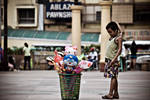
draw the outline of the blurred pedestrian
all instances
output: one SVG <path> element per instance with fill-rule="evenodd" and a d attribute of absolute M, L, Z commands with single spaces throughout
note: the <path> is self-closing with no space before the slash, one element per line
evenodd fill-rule
<path fill-rule="evenodd" d="M 24 55 L 24 70 L 26 70 L 26 66 L 28 62 L 28 69 L 31 70 L 30 59 L 31 61 L 31 50 L 26 42 L 25 44 L 24 42 L 24 49 L 23 47 Z"/>
<path fill-rule="evenodd" d="M 131 58 L 130 67 L 131 70 L 135 70 L 136 65 L 136 61 L 137 55 L 136 56 L 137 50 L 137 46 L 134 40 L 133 41 L 130 48 L 131 53 L 131 57 L 129 58 Z"/>
<path fill-rule="evenodd" d="M 13 56 L 9 56 L 8 59 L 8 63 L 9 71 L 17 71 L 16 68 L 16 62 L 14 57 Z"/>
<path fill-rule="evenodd" d="M 88 56 L 88 60 L 94 63 L 92 64 L 91 68 L 93 69 L 97 67 L 98 67 L 97 64 L 98 60 L 98 56 L 97 52 L 96 52 L 94 47 L 93 46 L 90 50 L 90 52 Z"/>
<path fill-rule="evenodd" d="M 122 48 L 122 36 L 121 29 L 118 27 L 120 27 L 118 23 L 114 22 L 110 22 L 106 27 L 108 34 L 109 32 L 110 38 L 107 45 L 106 53 L 106 57 L 105 62 L 106 62 L 104 75 L 105 78 L 111 78 L 111 80 L 109 94 L 108 94 L 104 96 L 101 97 L 104 99 L 119 99 L 118 86 L 117 75 L 118 77 L 118 69 L 119 65 L 117 60 L 119 55 L 121 54 Z"/>
<path fill-rule="evenodd" d="M 121 54 L 119 58 L 120 62 L 120 65 L 123 69 L 120 71 L 126 71 L 127 67 L 126 69 L 126 62 L 128 53 L 128 49 L 123 45 L 122 46 L 122 50 Z"/>
<path fill-rule="evenodd" d="M 2 63 L 3 55 L 4 53 L 2 47 L 0 47 L 0 63 Z"/>

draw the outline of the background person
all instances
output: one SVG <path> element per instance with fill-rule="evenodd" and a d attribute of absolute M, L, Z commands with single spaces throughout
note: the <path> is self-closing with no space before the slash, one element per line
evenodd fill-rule
<path fill-rule="evenodd" d="M 123 45 L 122 46 L 122 50 L 121 54 L 119 58 L 120 62 L 120 66 L 124 68 L 120 71 L 126 71 L 127 70 L 126 66 L 127 68 L 126 63 L 128 53 L 128 49 Z"/>
<path fill-rule="evenodd" d="M 91 65 L 92 69 L 93 69 L 97 67 L 98 57 L 98 56 L 97 52 L 96 52 L 94 47 L 93 46 L 90 50 L 90 52 L 88 56 L 88 61 L 94 62 L 93 63 L 92 67 Z"/>
<path fill-rule="evenodd" d="M 129 58 L 131 58 L 130 67 L 131 70 L 135 70 L 136 65 L 136 61 L 137 55 L 136 56 L 137 50 L 137 46 L 134 40 L 133 41 L 130 48 L 131 53 L 131 57 Z"/>
<path fill-rule="evenodd" d="M 16 71 L 16 65 L 15 58 L 13 56 L 9 56 L 8 59 L 8 63 L 9 71 Z"/>
<path fill-rule="evenodd" d="M 24 49 L 23 47 L 24 55 L 24 70 L 26 70 L 26 66 L 28 63 L 28 69 L 31 70 L 30 59 L 31 61 L 31 50 L 26 42 L 25 44 L 24 42 Z"/>

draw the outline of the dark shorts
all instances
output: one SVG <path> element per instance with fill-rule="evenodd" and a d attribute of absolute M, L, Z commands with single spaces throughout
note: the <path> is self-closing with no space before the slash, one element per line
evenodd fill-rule
<path fill-rule="evenodd" d="M 131 55 L 131 59 L 136 59 L 138 57 L 135 55 Z"/>

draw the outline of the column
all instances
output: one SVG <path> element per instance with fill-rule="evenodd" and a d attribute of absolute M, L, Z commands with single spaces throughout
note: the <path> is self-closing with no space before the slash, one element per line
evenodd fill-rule
<path fill-rule="evenodd" d="M 38 16 L 39 14 L 38 23 L 38 29 L 39 31 L 43 31 L 44 29 L 44 18 L 43 11 L 44 7 L 43 9 L 43 4 L 39 4 L 39 12 Z"/>
<path fill-rule="evenodd" d="M 102 6 L 101 17 L 101 39 L 99 39 L 101 44 L 101 51 L 100 55 L 101 53 L 100 62 L 100 71 L 104 72 L 102 71 L 104 71 L 105 61 L 105 54 L 107 42 L 109 38 L 109 35 L 106 29 L 106 25 L 110 22 L 110 8 L 112 4 L 112 1 L 110 0 L 106 1 L 101 1 L 100 4 L 101 8 Z"/>
<path fill-rule="evenodd" d="M 77 54 L 78 56 L 81 55 L 81 12 L 82 6 L 76 5 L 72 6 L 71 5 L 72 13 L 72 46 L 77 46 L 78 50 L 77 48 Z"/>

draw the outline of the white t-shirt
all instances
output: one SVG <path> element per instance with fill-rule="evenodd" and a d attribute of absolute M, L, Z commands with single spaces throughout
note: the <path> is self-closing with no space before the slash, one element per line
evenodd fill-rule
<path fill-rule="evenodd" d="M 94 58 L 96 55 L 96 60 L 98 60 L 98 56 L 97 58 L 98 55 L 96 51 L 92 52 L 90 52 L 89 55 L 91 58 L 91 59 L 95 59 Z"/>
<path fill-rule="evenodd" d="M 122 46 L 122 50 L 121 55 L 122 57 L 126 57 L 128 54 L 128 49 L 125 49 L 125 46 Z"/>
<path fill-rule="evenodd" d="M 30 52 L 30 48 L 28 47 L 29 48 L 25 47 L 23 49 L 24 53 L 25 51 L 25 56 L 30 56 L 31 55 Z"/>

